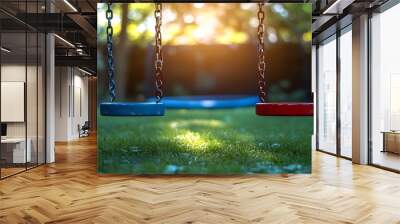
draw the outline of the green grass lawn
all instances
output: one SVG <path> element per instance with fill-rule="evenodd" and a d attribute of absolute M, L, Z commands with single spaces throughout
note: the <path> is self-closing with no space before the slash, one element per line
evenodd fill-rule
<path fill-rule="evenodd" d="M 311 173 L 311 137 L 313 125 L 312 117 L 264 117 L 256 116 L 253 108 L 243 108 L 239 109 L 209 110 L 174 110 L 168 109 L 164 117 L 106 117 L 98 115 L 98 169 L 100 173 L 158 174 L 231 174 L 254 173 Z"/>

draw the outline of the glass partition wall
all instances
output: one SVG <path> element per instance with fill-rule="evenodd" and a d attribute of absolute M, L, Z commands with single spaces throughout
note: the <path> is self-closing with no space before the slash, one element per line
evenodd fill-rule
<path fill-rule="evenodd" d="M 352 82 L 352 33 L 351 24 L 332 36 L 319 43 L 317 49 L 317 106 L 317 150 L 340 156 L 349 159 L 352 157 Z"/>
<path fill-rule="evenodd" d="M 0 66 L 1 95 L 0 100 L 1 141 L 0 148 L 0 178 L 2 179 L 45 163 L 45 57 L 45 35 L 34 28 L 1 11 L 0 14 L 0 21 L 12 21 L 12 26 L 5 22 L 0 22 L 0 45 L 1 49 Z M 44 9 L 39 6 L 41 1 L 30 2 L 20 1 L 17 9 L 26 12 L 34 13 Z M 1 2 L 0 7 L 3 6 Z"/>
<path fill-rule="evenodd" d="M 1 37 L 1 45 L 2 49 L 1 64 L 1 120 L 2 131 L 1 138 L 1 178 L 26 170 L 26 162 L 30 162 L 30 150 L 25 150 L 31 146 L 26 140 L 26 108 L 25 103 L 27 70 L 26 63 L 27 54 L 26 49 L 26 32 L 18 32 L 8 33 L 2 32 Z"/>

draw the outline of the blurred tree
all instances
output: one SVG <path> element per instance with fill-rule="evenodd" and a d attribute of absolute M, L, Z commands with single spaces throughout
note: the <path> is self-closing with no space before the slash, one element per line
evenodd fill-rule
<path fill-rule="evenodd" d="M 129 41 L 127 29 L 122 27 L 127 27 L 128 23 L 129 23 L 128 14 L 129 13 L 128 6 L 127 4 L 122 4 L 121 6 L 121 28 L 119 34 L 119 40 L 117 44 L 116 45 L 116 51 L 114 51 L 115 54 L 118 59 L 119 63 L 115 63 L 115 67 L 117 74 L 126 74 L 127 67 L 126 65 L 129 59 L 125 56 L 129 51 L 130 41 Z M 116 97 L 119 98 L 126 95 L 126 85 L 128 76 L 122 76 L 117 79 L 116 80 L 116 87 L 119 91 L 116 91 Z"/>
<path fill-rule="evenodd" d="M 163 35 L 164 43 L 176 45 L 213 44 L 238 44 L 255 41 L 257 21 L 256 15 L 257 5 L 254 3 L 233 3 L 229 4 L 223 3 L 191 3 L 181 4 L 165 3 L 163 6 Z M 294 42 L 307 45 L 311 40 L 311 4 L 305 3 L 292 3 L 280 4 L 276 3 L 274 4 L 266 4 L 266 10 L 267 16 L 265 21 L 267 29 L 266 41 L 272 44 L 279 41 L 288 42 Z M 115 31 L 116 41 L 122 41 L 125 37 L 120 35 L 124 33 L 125 29 L 129 39 L 133 44 L 142 46 L 147 45 L 149 41 L 152 41 L 154 33 L 154 20 L 153 16 L 154 5 L 150 3 L 130 3 L 128 13 L 123 13 L 123 4 L 114 4 L 115 18 L 112 24 L 116 27 Z M 103 4 L 100 8 L 98 21 L 99 35 L 99 42 L 105 42 L 105 35 L 104 37 L 106 21 L 104 13 L 105 5 Z M 126 20 L 128 21 L 126 25 L 121 23 Z"/>
<path fill-rule="evenodd" d="M 194 45 L 205 44 L 209 45 L 216 44 L 233 45 L 253 43 L 257 43 L 257 27 L 258 23 L 257 14 L 258 7 L 256 3 L 187 3 L 183 4 L 175 3 L 163 3 L 163 24 L 162 28 L 163 44 L 168 45 Z M 152 48 L 145 48 L 154 42 L 154 30 L 155 24 L 153 3 L 127 3 L 125 4 L 113 4 L 114 18 L 112 22 L 114 27 L 114 36 L 116 62 L 118 98 L 120 99 L 132 92 L 137 92 L 144 77 L 138 77 L 146 72 L 142 71 L 132 74 L 131 70 L 136 61 L 132 61 L 134 57 L 143 59 L 140 63 L 144 63 L 144 57 L 138 56 Z M 271 45 L 278 44 L 283 42 L 300 45 L 304 55 L 309 55 L 311 48 L 311 16 L 312 6 L 308 3 L 289 3 L 281 4 L 275 3 L 265 5 L 266 17 L 265 21 L 266 29 L 265 39 L 267 48 Z M 101 49 L 105 50 L 106 32 L 106 22 L 105 14 L 106 4 L 99 4 L 97 25 L 99 46 L 103 45 Z M 307 58 L 303 57 L 296 62 L 304 67 L 304 74 L 308 74 Z M 285 91 L 281 87 L 271 90 L 277 93 Z M 308 86 L 310 80 L 306 77 L 302 86 Z M 106 62 L 99 60 L 100 64 Z"/>

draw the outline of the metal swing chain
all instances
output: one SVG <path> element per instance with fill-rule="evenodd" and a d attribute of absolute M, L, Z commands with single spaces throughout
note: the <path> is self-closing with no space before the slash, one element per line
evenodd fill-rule
<path fill-rule="evenodd" d="M 113 53 L 113 29 L 112 24 L 111 22 L 113 18 L 112 3 L 108 1 L 107 5 L 106 16 L 108 22 L 106 30 L 107 34 L 107 41 L 108 61 L 108 70 L 109 86 L 109 90 L 110 100 L 112 103 L 115 99 L 116 94 L 115 91 L 115 83 L 114 76 L 115 70 L 114 66 Z"/>
<path fill-rule="evenodd" d="M 264 24 L 265 12 L 263 11 L 264 3 L 258 3 L 258 10 L 257 15 L 259 24 L 258 25 L 257 35 L 258 37 L 258 77 L 259 97 L 261 101 L 261 102 L 265 103 L 267 95 L 266 91 L 266 86 L 265 73 L 266 67 L 264 51 L 265 48 L 264 43 L 264 33 L 265 29 Z"/>
<path fill-rule="evenodd" d="M 162 4 L 160 3 L 155 3 L 155 9 L 154 16 L 156 21 L 155 30 L 155 76 L 156 98 L 156 103 L 160 102 L 163 96 L 163 81 L 162 70 L 163 64 L 162 43 L 161 27 L 162 23 Z"/>

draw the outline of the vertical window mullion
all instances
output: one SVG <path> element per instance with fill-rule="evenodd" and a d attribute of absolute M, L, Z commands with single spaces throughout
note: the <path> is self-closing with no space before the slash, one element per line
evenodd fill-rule
<path fill-rule="evenodd" d="M 39 30 L 37 30 L 36 35 L 36 80 L 36 166 L 40 165 L 39 164 Z M 36 3 L 36 11 L 38 17 L 39 15 L 39 0 L 37 0 Z"/>
<path fill-rule="evenodd" d="M 316 47 L 316 66 L 315 71 L 316 69 L 315 82 L 315 98 L 316 102 L 315 106 L 316 110 L 316 131 L 315 129 L 316 135 L 316 148 L 318 151 L 319 147 L 319 74 L 319 44 L 317 44 Z"/>
<path fill-rule="evenodd" d="M 27 134 L 28 130 L 27 125 L 28 125 L 27 112 L 27 94 L 28 68 L 28 27 L 26 22 L 25 25 L 25 85 L 24 92 L 25 90 L 24 97 L 25 95 L 24 106 L 24 110 L 25 130 L 25 169 L 26 171 L 28 167 L 27 164 L 28 154 L 27 156 L 28 142 Z M 27 7 L 28 1 L 26 0 L 25 3 L 25 21 L 27 21 L 27 12 L 28 14 Z"/>
<path fill-rule="evenodd" d="M 368 131 L 368 150 L 367 163 L 369 164 L 373 164 L 373 160 L 372 129 L 372 77 L 372 26 L 372 11 L 368 11 L 368 30 L 367 34 L 368 42 L 368 52 L 367 57 L 368 57 L 367 61 L 368 65 L 368 72 L 367 76 L 368 90 L 367 89 L 368 95 L 368 101 L 367 99 L 368 105 L 368 116 L 367 114 L 368 119 L 368 123 L 367 127 Z"/>
<path fill-rule="evenodd" d="M 336 33 L 336 152 L 337 156 L 341 156 L 341 118 L 340 113 L 341 109 L 340 107 L 341 99 L 340 95 L 341 91 L 340 87 L 341 81 L 341 68 L 340 59 L 341 61 L 340 54 L 340 41 L 341 31 L 338 29 Z"/>

